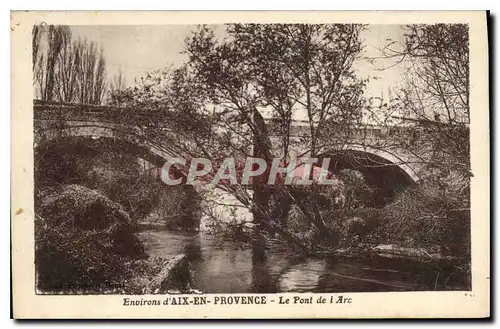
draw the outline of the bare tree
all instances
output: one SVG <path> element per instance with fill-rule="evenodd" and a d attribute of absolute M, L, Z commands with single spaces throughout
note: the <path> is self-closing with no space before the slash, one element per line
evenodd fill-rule
<path fill-rule="evenodd" d="M 60 52 L 62 48 L 64 40 L 63 36 L 66 32 L 67 27 L 50 25 L 46 27 L 34 26 L 32 35 L 33 55 L 34 78 L 38 91 L 38 95 L 43 100 L 54 100 L 54 91 L 56 80 L 56 66 Z"/>
<path fill-rule="evenodd" d="M 126 88 L 126 80 L 123 74 L 123 70 L 121 68 L 118 72 L 113 78 L 110 83 L 110 94 L 112 95 L 117 94 L 125 90 Z"/>
<path fill-rule="evenodd" d="M 38 59 L 42 31 L 42 27 L 38 25 L 34 25 L 33 27 L 32 34 L 32 54 L 33 70 L 35 73 L 35 68 L 39 58 Z"/>
<path fill-rule="evenodd" d="M 98 56 L 97 54 L 97 63 L 95 69 L 95 76 L 92 88 L 93 92 L 92 102 L 90 103 L 97 104 L 102 104 L 104 100 L 105 95 L 107 88 L 106 66 L 106 62 L 103 50 L 101 46 Z"/>
<path fill-rule="evenodd" d="M 151 134 L 151 138 L 169 142 L 170 147 L 190 156 L 210 158 L 216 170 L 219 160 L 229 157 L 244 159 L 249 156 L 257 156 L 271 162 L 274 157 L 289 154 L 291 117 L 299 112 L 306 115 L 309 133 L 302 142 L 307 145 L 309 156 L 317 156 L 329 147 L 324 141 L 325 135 L 332 135 L 328 127 L 335 124 L 340 128 L 336 136 L 341 141 L 358 119 L 365 104 L 363 94 L 365 82 L 356 78 L 352 65 L 361 50 L 359 34 L 363 26 L 338 24 L 329 25 L 287 24 L 241 25 L 227 25 L 228 38 L 219 41 L 208 27 L 202 27 L 187 40 L 186 49 L 189 59 L 185 66 L 172 72 L 164 89 L 160 92 L 148 84 L 140 88 L 136 87 L 123 94 L 124 103 L 130 104 L 135 94 L 139 104 L 146 99 L 154 100 L 146 103 L 153 117 L 145 127 L 145 131 Z M 285 188 L 271 190 L 261 184 L 254 185 L 253 195 L 242 185 L 229 184 L 221 187 L 254 212 L 255 223 L 261 228 L 280 235 L 297 245 L 304 245 L 273 214 L 273 208 L 281 207 L 279 195 L 290 192 Z M 335 245 L 336 238 L 317 207 L 307 208 L 307 204 L 301 204 L 310 222 Z M 268 109 L 278 123 L 282 154 L 273 154 L 268 132 L 272 127 L 265 122 L 263 114 Z M 160 120 L 155 116 L 160 114 L 168 116 Z M 268 202 L 275 197 L 276 201 L 273 205 Z"/>
<path fill-rule="evenodd" d="M 468 26 L 464 24 L 435 24 L 433 25 L 411 25 L 403 27 L 404 37 L 402 42 L 392 41 L 382 49 L 382 58 L 396 60 L 396 65 L 404 65 L 406 82 L 401 88 L 393 90 L 394 96 L 381 109 L 399 123 L 398 129 L 403 132 L 385 141 L 385 148 L 389 142 L 412 156 L 415 164 L 421 167 L 420 174 L 419 195 L 425 195 L 429 201 L 423 203 L 411 198 L 403 199 L 406 206 L 417 205 L 418 211 L 390 215 L 402 223 L 420 223 L 425 220 L 432 221 L 432 229 L 427 234 L 433 236 L 432 231 L 441 229 L 447 233 L 439 237 L 445 240 L 449 237 L 459 237 L 451 244 L 456 253 L 470 256 L 470 179 L 472 175 L 470 163 L 470 141 L 469 120 L 470 116 L 469 97 L 469 43 Z M 464 267 L 468 266 L 468 261 L 465 257 Z"/>
<path fill-rule="evenodd" d="M 469 45 L 468 26 L 464 24 L 435 24 L 433 25 L 411 25 L 403 27 L 404 35 L 403 43 L 392 41 L 382 49 L 383 57 L 395 59 L 406 66 L 406 85 L 399 90 L 394 90 L 395 96 L 390 101 L 387 107 L 389 113 L 405 113 L 396 118 L 407 122 L 407 130 L 427 140 L 431 147 L 428 155 L 424 162 L 441 172 L 444 177 L 452 171 L 457 171 L 466 176 L 470 176 L 469 123 L 470 116 L 469 97 Z M 412 145 L 405 145 L 406 149 L 416 148 Z"/>
<path fill-rule="evenodd" d="M 72 33 L 68 26 L 58 26 L 50 25 L 46 27 L 34 26 L 32 34 L 33 56 L 33 77 L 37 97 L 43 100 L 50 101 L 78 102 L 92 104 L 99 104 L 103 102 L 107 86 L 106 77 L 106 63 L 103 51 L 96 43 L 85 40 L 72 41 Z"/>
<path fill-rule="evenodd" d="M 405 37 L 404 44 L 392 42 L 383 49 L 384 57 L 397 58 L 400 63 L 407 59 L 409 68 L 407 72 L 408 82 L 406 90 L 407 96 L 413 98 L 412 102 L 414 118 L 422 120 L 438 121 L 452 124 L 457 123 L 468 123 L 470 118 L 469 107 L 469 52 L 468 29 L 467 25 L 461 24 L 437 24 L 433 25 L 409 25 L 404 28 Z"/>
<path fill-rule="evenodd" d="M 62 36 L 63 44 L 59 56 L 57 64 L 56 87 L 57 99 L 64 102 L 73 102 L 75 99 L 77 88 L 77 67 L 80 59 L 78 56 L 77 45 L 72 42 L 72 35 L 71 30 L 67 27 Z"/>

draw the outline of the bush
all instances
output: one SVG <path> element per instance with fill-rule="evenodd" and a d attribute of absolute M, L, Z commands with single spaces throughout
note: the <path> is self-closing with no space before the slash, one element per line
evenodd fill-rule
<path fill-rule="evenodd" d="M 442 253 L 458 256 L 470 256 L 470 212 L 468 208 L 461 208 L 459 200 L 450 196 L 447 189 L 431 183 L 424 183 L 418 186 L 408 189 L 399 194 L 395 201 L 384 208 L 383 213 L 385 217 L 379 233 L 388 241 L 414 247 L 439 248 Z"/>
<path fill-rule="evenodd" d="M 338 209 L 343 207 L 345 203 L 345 188 L 344 183 L 337 178 L 333 184 L 329 185 L 311 184 L 313 185 L 292 185 L 290 193 L 298 206 L 304 209 L 310 209 L 313 205 L 318 207 L 318 209 L 323 210 Z"/>
<path fill-rule="evenodd" d="M 349 169 L 341 169 L 338 175 L 341 181 L 344 183 L 345 189 L 344 193 L 345 197 L 345 204 L 344 208 L 353 209 L 363 207 L 374 207 L 374 195 L 375 189 L 367 184 L 365 178 L 361 172 L 357 170 Z"/>
<path fill-rule="evenodd" d="M 121 204 L 133 220 L 141 220 L 153 212 L 170 227 L 176 229 L 191 229 L 199 227 L 199 214 L 200 202 L 199 197 L 192 186 L 167 186 L 149 170 L 145 170 L 134 156 L 126 153 L 126 149 L 120 152 L 108 141 L 99 139 L 95 140 L 87 138 L 78 138 L 59 142 L 47 142 L 37 147 L 35 151 L 35 176 L 36 190 L 45 189 L 49 186 L 60 186 L 66 184 L 77 184 L 100 192 L 114 202 Z"/>
<path fill-rule="evenodd" d="M 197 231 L 200 225 L 201 213 L 201 199 L 194 187 L 187 185 L 168 186 L 162 183 L 155 191 L 157 195 L 157 205 L 153 208 L 153 212 L 164 225 L 170 229 L 188 231 Z"/>
<path fill-rule="evenodd" d="M 327 222 L 332 231 L 338 232 L 339 238 L 339 247 L 357 247 L 360 243 L 367 244 L 375 244 L 381 242 L 377 232 L 383 220 L 383 210 L 376 208 L 357 208 L 355 209 L 336 209 L 325 212 L 323 216 Z"/>
<path fill-rule="evenodd" d="M 49 186 L 58 186 L 68 184 L 78 184 L 100 192 L 113 201 L 121 204 L 134 220 L 149 213 L 153 207 L 154 193 L 151 189 L 151 185 L 155 183 L 155 178 L 141 168 L 137 158 L 127 153 L 127 150 L 118 151 L 108 140 L 84 138 L 76 138 L 54 142 L 49 142 L 39 145 L 35 151 L 35 160 L 37 164 L 35 168 L 35 180 L 37 189 Z"/>
<path fill-rule="evenodd" d="M 41 291 L 52 292 L 94 292 L 111 291 L 124 286 L 126 278 L 130 276 L 130 270 L 126 265 L 127 260 L 143 256 L 144 251 L 143 246 L 134 233 L 136 227 L 122 207 L 97 192 L 78 185 L 70 185 L 57 188 L 42 190 L 38 196 L 36 203 L 36 211 L 38 215 L 35 221 L 35 260 L 38 280 L 37 286 Z"/>

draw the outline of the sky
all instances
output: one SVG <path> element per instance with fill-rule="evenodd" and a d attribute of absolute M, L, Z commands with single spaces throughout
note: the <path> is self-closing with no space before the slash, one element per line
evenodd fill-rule
<path fill-rule="evenodd" d="M 108 77 L 112 78 L 121 70 L 126 80 L 127 86 L 134 85 L 134 78 L 139 78 L 147 72 L 173 66 L 179 66 L 187 59 L 187 55 L 182 53 L 185 38 L 197 27 L 193 25 L 181 25 L 113 26 L 71 26 L 74 38 L 86 38 L 99 44 L 103 47 L 107 62 L 108 72 Z M 379 63 L 376 67 L 364 58 L 379 56 L 379 47 L 387 43 L 387 39 L 402 41 L 402 33 L 400 25 L 369 25 L 361 35 L 364 46 L 364 50 L 360 58 L 355 64 L 358 75 L 363 78 L 371 77 L 365 94 L 374 97 L 387 96 L 389 88 L 397 86 L 402 82 L 402 68 L 398 66 L 382 71 L 376 69 L 378 68 L 390 66 L 390 62 Z M 223 26 L 216 26 L 216 34 L 223 35 Z"/>

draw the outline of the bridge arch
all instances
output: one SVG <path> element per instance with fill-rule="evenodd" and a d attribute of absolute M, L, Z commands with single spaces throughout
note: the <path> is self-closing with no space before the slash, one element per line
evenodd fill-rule
<path fill-rule="evenodd" d="M 333 174 L 338 173 L 343 169 L 351 169 L 356 170 L 362 173 L 367 183 L 377 189 L 375 202 L 381 204 L 385 203 L 393 198 L 398 190 L 415 184 L 419 181 L 419 177 L 415 168 L 409 164 L 410 161 L 403 155 L 399 153 L 358 144 L 349 144 L 340 149 L 333 149 L 325 152 L 318 156 L 319 160 L 330 158 L 330 165 L 329 169 Z"/>
<path fill-rule="evenodd" d="M 144 160 L 157 168 L 158 179 L 160 179 L 161 169 L 165 162 L 175 157 L 180 157 L 171 150 L 161 149 L 141 138 L 135 135 L 133 131 L 126 133 L 120 130 L 112 124 L 104 125 L 96 124 L 98 125 L 76 125 L 59 128 L 40 129 L 35 132 L 35 149 L 39 146 L 49 143 L 54 143 L 75 140 L 81 138 L 86 138 L 94 140 L 108 141 L 127 153 Z M 207 211 L 203 211 L 200 221 L 200 230 L 204 230 L 208 227 L 207 222 L 211 220 L 211 216 L 215 215 L 221 218 L 230 218 L 235 216 L 246 222 L 252 222 L 253 216 L 249 208 L 245 206 L 231 194 L 217 186 L 207 186 L 203 184 L 195 184 L 191 186 L 202 196 L 202 202 L 205 206 L 211 208 Z M 184 173 L 172 166 L 171 168 L 175 171 L 177 178 L 186 178 Z"/>
<path fill-rule="evenodd" d="M 124 139 L 83 134 L 41 139 L 35 146 L 35 159 L 37 164 L 35 168 L 35 183 L 42 187 L 76 184 L 99 190 L 111 199 L 122 204 L 127 211 L 133 212 L 142 218 L 161 220 L 169 214 L 170 207 L 166 213 L 161 205 L 167 202 L 174 202 L 175 206 L 179 206 L 176 218 L 172 217 L 169 223 L 173 227 L 199 231 L 201 219 L 194 200 L 202 201 L 200 191 L 196 186 L 188 185 L 181 185 L 177 187 L 166 186 L 160 180 L 161 168 L 167 159 L 148 148 Z M 172 173 L 178 178 L 184 178 L 182 172 L 172 167 Z M 182 193 L 182 198 L 169 199 L 172 193 Z M 145 161 L 149 164 L 145 166 L 138 159 Z M 127 196 L 123 191 L 131 192 Z M 133 193 L 140 190 L 139 194 Z M 112 186 L 107 182 L 113 182 Z M 143 198 L 146 192 L 147 198 Z"/>
<path fill-rule="evenodd" d="M 152 164 L 161 168 L 165 162 L 175 156 L 175 153 L 166 149 L 158 147 L 139 135 L 135 134 L 130 127 L 127 131 L 115 124 L 92 123 L 90 124 L 67 125 L 63 127 L 51 126 L 36 128 L 34 137 L 35 147 L 40 144 L 55 141 L 59 141 L 78 138 L 88 138 L 106 140 L 111 141 L 116 144 L 128 153 L 136 155 Z"/>
<path fill-rule="evenodd" d="M 420 180 L 416 168 L 410 164 L 410 160 L 398 150 L 392 151 L 359 144 L 347 144 L 340 150 L 336 151 L 332 150 L 324 153 L 338 153 L 346 155 L 354 156 L 357 158 L 349 160 L 353 160 L 358 161 L 357 166 L 379 167 L 397 167 L 398 171 L 404 178 L 412 183 L 416 183 Z"/>

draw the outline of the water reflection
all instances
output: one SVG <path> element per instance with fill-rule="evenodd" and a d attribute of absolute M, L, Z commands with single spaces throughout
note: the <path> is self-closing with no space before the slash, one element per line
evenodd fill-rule
<path fill-rule="evenodd" d="M 202 250 L 199 235 L 198 235 L 190 239 L 189 239 L 184 247 L 183 253 L 187 254 L 187 258 L 190 263 L 196 262 L 202 259 Z"/>
<path fill-rule="evenodd" d="M 255 241 L 251 247 L 252 253 L 251 274 L 252 272 L 252 283 L 250 288 L 250 292 L 261 293 L 269 293 L 278 292 L 277 284 L 275 278 L 271 275 L 269 267 L 269 262 L 266 255 L 265 246 L 263 241 Z"/>
<path fill-rule="evenodd" d="M 393 270 L 386 268 L 374 268 L 372 264 L 360 263 L 350 263 L 348 264 L 335 262 L 335 260 L 329 259 L 325 261 L 325 267 L 319 279 L 315 291 L 336 292 L 348 291 L 351 292 L 365 292 L 388 291 L 400 291 L 419 290 L 419 285 L 413 282 L 413 277 L 408 273 L 403 271 Z"/>
<path fill-rule="evenodd" d="M 151 256 L 171 257 L 185 252 L 190 262 L 196 288 L 207 293 L 234 293 L 257 292 L 263 293 L 284 292 L 360 292 L 429 290 L 450 288 L 454 277 L 441 271 L 441 282 L 436 279 L 437 274 L 436 270 L 420 269 L 413 264 L 394 260 L 342 261 L 330 259 L 299 258 L 290 251 L 266 252 L 263 243 L 245 247 L 234 243 L 223 243 L 201 234 L 174 232 L 158 229 L 154 229 L 139 233 L 146 246 L 146 252 Z"/>

